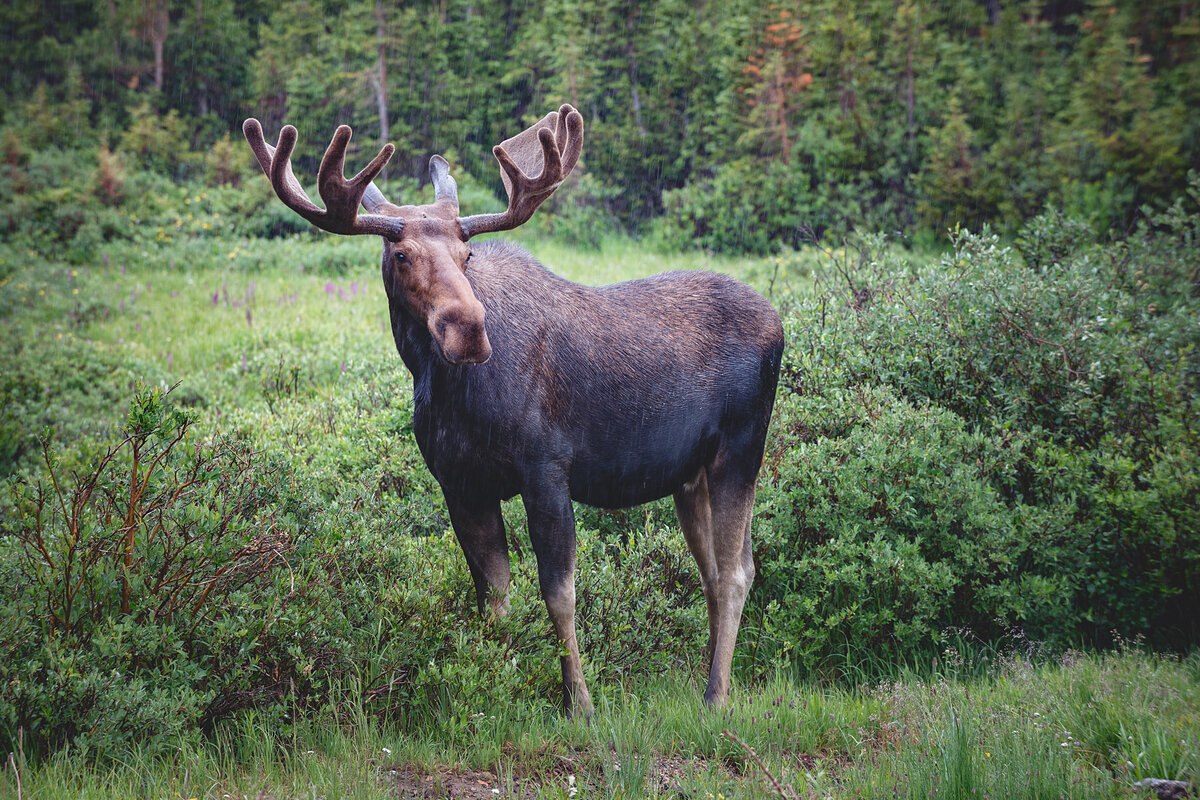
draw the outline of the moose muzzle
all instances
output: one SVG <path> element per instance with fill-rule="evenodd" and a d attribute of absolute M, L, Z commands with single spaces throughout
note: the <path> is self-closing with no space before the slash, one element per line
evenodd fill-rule
<path fill-rule="evenodd" d="M 486 333 L 484 308 L 477 300 L 473 299 L 438 309 L 428 320 L 429 331 L 437 342 L 446 360 L 453 364 L 484 363 L 491 357 L 492 349 Z"/>

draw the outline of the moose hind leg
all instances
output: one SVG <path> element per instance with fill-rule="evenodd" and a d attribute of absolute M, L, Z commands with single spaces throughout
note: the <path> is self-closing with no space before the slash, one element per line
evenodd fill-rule
<path fill-rule="evenodd" d="M 537 493 L 527 492 L 522 495 L 528 517 L 530 539 L 537 561 L 540 589 L 558 640 L 563 648 L 561 659 L 565 709 L 568 715 L 583 713 L 589 720 L 593 712 L 593 706 L 582 671 L 580 649 L 575 626 L 575 590 L 574 575 L 576 548 L 576 534 L 573 510 L 564 478 L 561 487 Z"/>
<path fill-rule="evenodd" d="M 708 610 L 710 634 L 709 653 L 711 659 L 708 682 L 704 697 L 706 704 L 713 705 L 724 700 L 729 694 L 731 664 L 744 605 L 754 577 L 750 530 L 754 493 L 754 481 L 722 470 L 719 464 L 710 464 L 694 482 L 685 486 L 675 494 L 678 515 L 689 547 L 699 566 Z"/>
<path fill-rule="evenodd" d="M 701 468 L 698 477 L 685 485 L 674 494 L 677 516 L 687 544 L 697 564 L 706 605 L 709 624 L 709 638 L 705 653 L 705 663 L 711 665 L 717 634 L 717 622 L 719 618 L 716 588 L 718 584 L 718 568 L 712 545 L 712 517 L 708 491 L 706 470 Z"/>
<path fill-rule="evenodd" d="M 473 502 L 461 498 L 446 496 L 453 529 L 466 558 L 475 588 L 478 610 L 483 615 L 488 609 L 497 618 L 505 616 L 509 607 L 508 591 L 511 574 L 507 540 L 499 501 Z"/>

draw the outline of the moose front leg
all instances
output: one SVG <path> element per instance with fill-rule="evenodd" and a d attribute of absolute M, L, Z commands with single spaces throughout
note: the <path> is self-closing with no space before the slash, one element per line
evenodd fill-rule
<path fill-rule="evenodd" d="M 540 589 L 557 637 L 563 649 L 561 660 L 565 709 L 569 716 L 580 712 L 590 719 L 593 712 L 593 706 L 582 672 L 579 644 L 575 626 L 575 592 L 574 575 L 576 548 L 576 534 L 573 510 L 564 475 L 561 483 L 527 491 L 522 496 L 527 514 L 531 543 L 537 559 Z"/>
<path fill-rule="evenodd" d="M 488 608 L 496 618 L 506 615 L 509 606 L 510 562 L 501 508 L 498 501 L 479 501 L 446 493 L 446 501 L 454 531 L 466 558 L 476 591 L 477 603 L 480 615 Z"/>

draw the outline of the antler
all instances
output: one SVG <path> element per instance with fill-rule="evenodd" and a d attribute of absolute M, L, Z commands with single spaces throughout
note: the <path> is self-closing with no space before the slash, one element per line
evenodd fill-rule
<path fill-rule="evenodd" d="M 395 149 L 393 144 L 386 144 L 368 166 L 348 181 L 343 173 L 346 149 L 352 135 L 351 127 L 344 125 L 338 127 L 323 157 L 318 172 L 318 191 L 327 208 L 322 209 L 312 202 L 294 175 L 289 159 L 298 138 L 295 126 L 285 125 L 281 130 L 277 146 L 267 145 L 258 119 L 250 118 L 244 122 L 243 131 L 260 165 L 268 177 L 276 193 L 285 204 L 318 228 L 337 234 L 350 235 L 368 234 L 381 236 L 394 241 L 400 238 L 404 224 L 402 218 L 371 214 L 359 216 L 357 212 L 365 192 L 372 211 L 385 201 L 372 182 L 390 158 Z"/>
<path fill-rule="evenodd" d="M 510 230 L 526 222 L 534 212 L 561 184 L 577 163 L 582 149 L 583 118 L 575 108 L 564 103 L 557 112 L 551 112 L 530 128 L 496 146 L 493 152 L 502 169 L 502 176 L 509 198 L 509 207 L 504 213 L 475 215 L 458 219 L 467 238 L 483 233 Z"/>

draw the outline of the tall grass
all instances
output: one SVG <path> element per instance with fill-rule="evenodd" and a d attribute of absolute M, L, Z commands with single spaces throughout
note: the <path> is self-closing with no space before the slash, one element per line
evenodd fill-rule
<path fill-rule="evenodd" d="M 858 686 L 815 686 L 777 677 L 755 687 L 737 687 L 726 709 L 704 709 L 696 687 L 699 671 L 644 685 L 610 685 L 597 692 L 597 712 L 591 723 L 566 719 L 549 707 L 515 706 L 482 709 L 469 738 L 448 736 L 439 719 L 412 720 L 402 729 L 364 713 L 350 692 L 317 717 L 300 719 L 282 740 L 251 713 L 219 729 L 203 746 L 184 745 L 171 758 L 130 758 L 100 767 L 67 752 L 21 772 L 21 795 L 39 798 L 227 797 L 231 798 L 376 797 L 389 790 L 406 797 L 437 788 L 452 795 L 471 784 L 499 797 L 760 797 L 774 793 L 775 782 L 798 797 L 950 799 L 1136 797 L 1133 781 L 1147 776 L 1194 780 L 1200 772 L 1200 658 L 1163 658 L 1129 647 L 1118 654 L 1078 656 L 1036 666 L 1015 658 L 964 681 L 936 675 Z M 16 757 L 0 781 L 0 798 L 17 798 Z"/>

